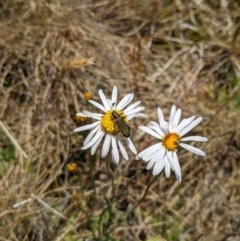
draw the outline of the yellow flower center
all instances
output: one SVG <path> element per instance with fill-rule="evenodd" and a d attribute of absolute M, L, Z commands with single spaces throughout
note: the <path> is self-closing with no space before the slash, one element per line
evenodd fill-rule
<path fill-rule="evenodd" d="M 167 134 L 163 140 L 163 144 L 168 150 L 173 151 L 177 149 L 179 140 L 180 140 L 180 136 L 174 133 L 170 133 L 168 134 Z"/>
<path fill-rule="evenodd" d="M 117 119 L 112 115 L 113 111 L 117 113 L 119 116 L 119 118 L 123 118 L 126 124 L 127 124 L 127 120 L 125 115 L 122 111 L 116 110 L 110 110 L 106 112 L 106 113 L 102 118 L 101 122 L 101 126 L 104 131 L 109 134 L 116 135 L 120 132 L 119 127 L 117 123 Z"/>

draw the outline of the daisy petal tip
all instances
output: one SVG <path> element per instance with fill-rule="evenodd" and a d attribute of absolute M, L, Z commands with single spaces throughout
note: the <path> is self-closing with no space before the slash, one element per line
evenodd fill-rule
<path fill-rule="evenodd" d="M 157 168 L 154 167 L 152 174 L 155 176 L 157 176 L 161 171 L 161 169 Z"/>
<path fill-rule="evenodd" d="M 135 158 L 135 160 L 140 160 L 141 158 L 139 155 L 139 153 Z"/>
<path fill-rule="evenodd" d="M 82 150 L 86 150 L 87 148 L 86 149 L 84 145 L 81 149 Z"/>
<path fill-rule="evenodd" d="M 180 175 L 179 177 L 179 175 L 175 173 L 176 178 L 178 181 L 180 183 L 182 179 Z"/>
<path fill-rule="evenodd" d="M 137 153 L 136 149 L 134 150 L 133 148 L 132 152 L 134 152 L 132 153 L 136 155 Z"/>
<path fill-rule="evenodd" d="M 87 116 L 85 115 L 81 112 L 80 112 L 76 114 L 76 116 L 85 117 Z"/>
<path fill-rule="evenodd" d="M 74 133 L 79 132 L 80 132 L 84 130 L 83 126 L 79 127 L 78 127 L 73 130 L 73 132 L 76 132 Z"/>
<path fill-rule="evenodd" d="M 141 160 L 142 158 L 140 156 L 136 156 L 135 160 L 136 159 L 137 160 Z"/>

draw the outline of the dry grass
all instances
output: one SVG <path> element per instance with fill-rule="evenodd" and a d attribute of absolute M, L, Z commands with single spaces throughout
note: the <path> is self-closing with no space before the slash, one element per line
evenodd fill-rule
<path fill-rule="evenodd" d="M 205 159 L 184 151 L 178 152 L 184 180 L 179 184 L 172 173 L 168 180 L 162 173 L 151 188 L 145 200 L 137 209 L 129 222 L 122 221 L 114 226 L 112 232 L 118 240 L 211 240 L 234 241 L 240 238 L 240 117 L 239 113 L 240 99 L 240 22 L 239 1 L 200 1 L 112 0 L 58 1 L 10 0 L 0 2 L 0 116 L 1 120 L 0 141 L 1 180 L 0 191 L 0 240 L 82 240 L 85 236 L 91 240 L 93 231 L 97 229 L 89 220 L 100 216 L 112 191 L 111 178 L 108 174 L 104 161 L 100 159 L 99 153 L 91 158 L 88 152 L 80 151 L 84 136 L 72 132 L 76 125 L 75 114 L 85 108 L 91 108 L 85 103 L 84 92 L 94 93 L 94 99 L 98 99 L 97 89 L 102 88 L 108 96 L 114 85 L 118 86 L 121 97 L 134 91 L 136 100 L 141 100 L 149 119 L 157 119 L 156 110 L 159 105 L 167 116 L 173 103 L 182 108 L 184 118 L 192 115 L 203 116 L 203 122 L 192 132 L 209 138 L 207 144 L 197 145 L 207 153 Z M 121 160 L 119 167 L 112 167 L 116 175 L 115 192 L 118 198 L 114 207 L 112 220 L 119 220 L 118 215 L 141 196 L 152 177 L 150 172 L 146 172 L 144 163 L 135 161 L 133 154 L 128 162 Z M 137 125 L 148 123 L 137 120 L 131 123 L 134 143 L 139 151 L 154 141 L 137 130 Z M 39 198 L 13 209 L 12 205 L 31 197 L 32 192 Z M 80 170 L 73 174 L 67 172 L 66 165 L 73 162 L 78 164 Z M 94 58 L 95 65 L 88 65 L 92 59 Z M 105 240 L 99 236 L 98 240 Z"/>

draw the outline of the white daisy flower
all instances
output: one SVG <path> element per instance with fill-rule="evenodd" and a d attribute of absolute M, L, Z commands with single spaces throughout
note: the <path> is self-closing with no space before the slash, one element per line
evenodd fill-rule
<path fill-rule="evenodd" d="M 181 109 L 176 110 L 175 104 L 171 110 L 169 122 L 165 121 L 163 115 L 162 111 L 159 107 L 158 112 L 159 124 L 155 122 L 149 122 L 152 124 L 148 127 L 140 126 L 138 128 L 147 133 L 155 137 L 160 140 L 160 142 L 147 148 L 138 154 L 136 158 L 137 160 L 141 159 L 146 162 L 148 162 L 147 169 L 148 170 L 153 167 L 153 175 L 158 175 L 162 170 L 165 166 L 165 173 L 166 177 L 170 177 L 170 170 L 172 169 L 175 173 L 176 177 L 179 182 L 181 181 L 181 171 L 177 155 L 177 150 L 179 146 L 180 146 L 192 152 L 201 156 L 205 156 L 204 152 L 197 148 L 184 143 L 184 141 L 199 141 L 203 142 L 208 140 L 206 137 L 196 136 L 182 137 L 186 134 L 200 123 L 203 117 L 196 118 L 195 116 L 182 120 L 179 124 L 181 113 Z"/>
<path fill-rule="evenodd" d="M 126 150 L 124 146 L 118 137 L 118 133 L 121 132 L 125 138 L 128 146 L 131 151 L 135 154 L 138 154 L 130 138 L 130 129 L 127 123 L 134 117 L 147 117 L 143 114 L 139 112 L 146 108 L 139 106 L 140 101 L 137 102 L 125 108 L 132 100 L 134 96 L 134 93 L 128 94 L 117 104 L 117 88 L 118 87 L 114 86 L 111 99 L 106 99 L 106 97 L 101 89 L 99 91 L 99 95 L 103 104 L 101 104 L 93 100 L 88 101 L 105 113 L 103 114 L 93 113 L 85 110 L 81 113 L 76 114 L 80 116 L 90 117 L 97 120 L 96 122 L 74 129 L 74 132 L 84 131 L 87 130 L 91 130 L 84 142 L 82 148 L 83 150 L 91 148 L 91 155 L 93 155 L 104 136 L 105 136 L 102 149 L 101 156 L 104 159 L 107 155 L 111 145 L 112 153 L 112 159 L 117 165 L 119 162 L 119 154 L 118 147 L 122 155 L 128 161 L 128 155 Z"/>

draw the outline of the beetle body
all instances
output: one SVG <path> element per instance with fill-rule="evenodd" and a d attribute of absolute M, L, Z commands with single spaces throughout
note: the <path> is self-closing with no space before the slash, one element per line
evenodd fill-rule
<path fill-rule="evenodd" d="M 118 127 L 120 132 L 127 138 L 130 136 L 130 128 L 126 123 L 124 120 L 124 118 L 115 111 L 114 111 L 110 114 L 112 114 L 113 119 L 115 119 L 115 123 L 116 123 Z"/>

